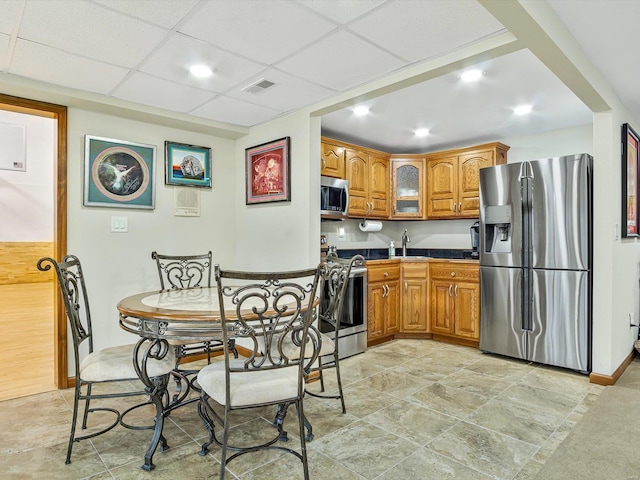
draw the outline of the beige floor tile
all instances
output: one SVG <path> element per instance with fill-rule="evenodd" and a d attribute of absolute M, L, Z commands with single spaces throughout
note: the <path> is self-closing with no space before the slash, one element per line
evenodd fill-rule
<path fill-rule="evenodd" d="M 460 419 L 465 418 L 484 404 L 489 401 L 489 397 L 487 397 L 454 387 L 450 387 L 439 383 L 435 383 L 430 386 L 423 389 L 417 392 L 407 399 L 410 401 L 416 401 L 427 407 L 444 414 L 459 418 Z"/>
<path fill-rule="evenodd" d="M 392 433 L 420 445 L 424 445 L 457 423 L 458 419 L 434 411 L 419 404 L 403 401 L 399 401 L 364 418 L 363 421 L 375 425 Z"/>
<path fill-rule="evenodd" d="M 347 468 L 358 473 L 369 480 L 375 478 L 382 472 L 392 467 L 412 453 L 418 448 L 416 444 L 403 439 L 387 431 L 364 422 L 358 422 L 313 443 L 313 447 L 331 458 L 339 462 Z"/>
<path fill-rule="evenodd" d="M 428 448 L 481 472 L 501 480 L 511 480 L 533 456 L 536 452 L 538 447 L 505 435 L 465 422 L 460 422 L 428 444 Z"/>
<path fill-rule="evenodd" d="M 400 462 L 382 475 L 378 480 L 395 480 L 399 479 L 408 480 L 488 480 L 494 478 L 472 469 L 460 463 L 426 448 L 421 448 L 408 457 Z"/>

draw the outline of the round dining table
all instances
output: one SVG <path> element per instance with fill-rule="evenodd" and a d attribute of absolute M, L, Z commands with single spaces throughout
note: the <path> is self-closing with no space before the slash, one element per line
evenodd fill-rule
<path fill-rule="evenodd" d="M 169 447 L 163 435 L 164 418 L 174 409 L 191 401 L 168 402 L 168 384 L 169 376 L 153 377 L 147 374 L 146 366 L 149 358 L 162 359 L 172 351 L 171 341 L 190 343 L 218 340 L 223 340 L 222 322 L 217 287 L 198 287 L 197 288 L 177 289 L 140 293 L 122 299 L 117 305 L 121 328 L 140 337 L 135 347 L 134 366 L 156 409 L 154 432 L 142 466 L 146 470 L 152 470 L 154 466 L 152 459 L 159 444 L 161 452 Z M 233 305 L 229 304 L 227 317 L 233 315 Z M 229 336 L 233 335 L 232 327 L 229 332 Z M 180 399 L 185 399 L 189 390 Z"/>
<path fill-rule="evenodd" d="M 168 376 L 160 377 L 152 377 L 147 374 L 146 367 L 148 357 L 161 359 L 170 352 L 170 340 L 180 341 L 185 343 L 221 340 L 236 333 L 233 322 L 236 317 L 235 306 L 229 297 L 224 296 L 223 302 L 226 319 L 228 323 L 227 336 L 223 334 L 220 306 L 217 287 L 198 287 L 192 288 L 145 292 L 126 297 L 117 304 L 121 328 L 140 337 L 134 351 L 134 367 L 149 394 L 151 402 L 155 405 L 156 413 L 154 432 L 145 456 L 145 462 L 141 467 L 146 470 L 151 470 L 155 467 L 152 462 L 153 456 L 159 444 L 162 452 L 169 447 L 162 433 L 165 417 L 175 408 L 190 402 L 167 402 Z M 250 318 L 251 308 L 265 305 L 257 299 L 255 305 L 245 303 L 242 314 L 243 318 Z M 317 299 L 313 306 L 318 304 Z"/>

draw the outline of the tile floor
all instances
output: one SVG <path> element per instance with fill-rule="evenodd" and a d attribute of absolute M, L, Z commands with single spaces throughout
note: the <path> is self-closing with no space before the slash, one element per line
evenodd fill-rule
<path fill-rule="evenodd" d="M 586 376 L 563 370 L 483 354 L 476 349 L 426 340 L 395 340 L 341 362 L 347 402 L 347 415 L 341 415 L 338 401 L 306 397 L 306 412 L 314 427 L 314 440 L 308 443 L 311 478 L 315 480 L 396 479 L 484 479 L 519 480 L 532 479 L 605 387 L 589 384 Z M 62 479 L 90 478 L 95 479 L 218 479 L 218 450 L 212 447 L 209 456 L 198 456 L 200 445 L 206 437 L 206 432 L 193 404 L 173 412 L 166 423 L 165 434 L 171 448 L 154 456 L 155 470 L 147 472 L 140 469 L 149 439 L 149 431 L 132 431 L 119 427 L 104 435 L 75 444 L 71 464 L 64 465 L 73 394 L 69 389 L 0 402 L 0 470 L 11 479 L 51 478 Z M 229 465 L 227 478 L 241 480 L 302 478 L 301 463 L 292 455 L 268 452 L 261 452 L 240 457 Z M 272 408 L 236 415 L 235 438 L 251 438 L 263 431 L 271 434 Z M 297 445 L 295 412 L 292 408 L 285 424 L 293 445 Z M 134 414 L 147 420 L 152 412 L 141 409 Z"/>

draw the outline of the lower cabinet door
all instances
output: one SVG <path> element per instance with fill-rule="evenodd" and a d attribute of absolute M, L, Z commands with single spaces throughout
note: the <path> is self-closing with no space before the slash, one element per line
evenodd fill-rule
<path fill-rule="evenodd" d="M 403 283 L 402 300 L 402 323 L 401 328 L 403 332 L 427 332 L 427 308 L 426 310 L 427 286 L 425 280 L 405 280 Z"/>
<path fill-rule="evenodd" d="M 384 335 L 384 324 L 386 305 L 386 300 L 385 296 L 386 290 L 383 283 L 370 283 L 368 287 L 368 307 L 367 316 L 368 314 L 367 336 L 368 340 L 372 340 Z"/>
<path fill-rule="evenodd" d="M 431 331 L 434 333 L 449 334 L 453 334 L 453 306 L 452 302 L 453 294 L 453 285 L 451 281 L 436 280 L 432 280 L 430 294 L 431 302 L 430 311 Z"/>
<path fill-rule="evenodd" d="M 400 332 L 400 320 L 399 297 L 400 293 L 399 288 L 399 281 L 391 281 L 387 283 L 387 295 L 385 299 L 387 304 L 387 315 L 385 327 L 385 335 L 394 334 Z"/>
<path fill-rule="evenodd" d="M 471 283 L 459 282 L 454 285 L 454 299 L 455 305 L 454 309 L 455 313 L 455 319 L 454 323 L 455 327 L 455 335 L 472 339 L 479 340 L 480 314 L 480 288 L 478 283 Z"/>

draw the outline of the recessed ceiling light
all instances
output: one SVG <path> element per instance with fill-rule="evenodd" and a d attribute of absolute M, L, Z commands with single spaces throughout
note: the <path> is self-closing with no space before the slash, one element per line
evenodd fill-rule
<path fill-rule="evenodd" d="M 416 137 L 426 137 L 429 133 L 429 129 L 425 128 L 415 129 L 414 133 Z"/>
<path fill-rule="evenodd" d="M 213 72 L 212 68 L 206 65 L 202 64 L 195 64 L 191 66 L 190 65 L 189 70 L 191 74 L 198 78 L 206 78 L 212 76 Z"/>
<path fill-rule="evenodd" d="M 482 71 L 477 69 L 472 69 L 474 70 L 469 70 L 464 73 L 460 77 L 462 81 L 467 82 L 472 82 L 476 81 L 480 79 L 483 73 Z"/>
<path fill-rule="evenodd" d="M 358 106 L 353 109 L 353 113 L 357 116 L 362 116 L 367 115 L 370 111 L 368 107 L 364 106 Z"/>
<path fill-rule="evenodd" d="M 531 112 L 532 110 L 532 106 L 530 105 L 523 105 L 516 107 L 514 110 L 514 114 L 519 115 L 525 115 Z"/>

